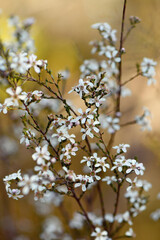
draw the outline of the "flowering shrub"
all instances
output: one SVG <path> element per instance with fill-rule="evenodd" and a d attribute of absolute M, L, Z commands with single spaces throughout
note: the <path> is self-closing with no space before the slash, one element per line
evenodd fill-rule
<path fill-rule="evenodd" d="M 143 114 L 128 122 L 122 122 L 121 117 L 123 113 L 121 109 L 121 99 L 131 95 L 131 91 L 125 86 L 131 81 L 140 76 L 147 78 L 149 85 L 154 84 L 156 62 L 151 59 L 144 58 L 141 64 L 137 64 L 137 71 L 132 78 L 122 83 L 122 72 L 123 54 L 125 54 L 124 44 L 130 32 L 140 21 L 139 17 L 130 16 L 130 27 L 125 34 L 124 25 L 127 0 L 124 0 L 119 48 L 115 31 L 108 23 L 93 23 L 92 28 L 97 30 L 101 38 L 90 42 L 92 55 L 96 53 L 100 56 L 100 60 L 92 59 L 84 61 L 80 68 L 81 76 L 77 85 L 72 88 L 69 94 L 77 94 L 83 107 L 78 109 L 63 96 L 63 86 L 68 76 L 68 72 L 59 73 L 57 77 L 53 77 L 52 72 L 48 66 L 47 60 L 38 60 L 34 52 L 34 45 L 29 31 L 34 21 L 31 17 L 22 22 L 16 17 L 10 17 L 9 22 L 14 30 L 11 42 L 0 42 L 0 75 L 7 94 L 4 102 L 0 104 L 0 110 L 4 115 L 9 111 L 14 111 L 21 120 L 23 127 L 20 142 L 33 151 L 32 158 L 35 164 L 32 174 L 21 174 L 21 170 L 11 174 L 3 179 L 9 197 L 17 200 L 34 191 L 34 200 L 49 203 L 54 201 L 56 206 L 62 206 L 63 196 L 73 198 L 77 203 L 80 212 L 75 212 L 73 218 L 68 221 L 70 231 L 68 231 L 57 216 L 49 217 L 44 223 L 41 239 L 75 239 L 80 234 L 82 239 L 86 239 L 90 236 L 96 240 L 102 240 L 135 237 L 132 227 L 134 218 L 141 212 L 145 210 L 148 199 L 147 193 L 152 184 L 141 178 L 145 171 L 144 165 L 135 156 L 128 159 L 125 155 L 130 145 L 122 143 L 114 147 L 114 142 L 117 132 L 123 127 L 134 124 L 140 125 L 141 130 L 151 130 L 149 110 L 145 107 Z M 88 212 L 84 206 L 84 200 L 87 194 L 90 198 L 90 204 L 93 205 L 93 194 L 97 191 L 99 198 L 99 208 L 101 212 Z M 103 190 L 105 188 L 110 188 L 115 197 L 112 212 L 106 212 L 105 200 Z M 125 212 L 120 212 L 119 203 L 126 198 L 126 208 Z M 36 83 L 37 89 L 32 92 L 32 83 Z M 75 170 L 75 160 L 79 171 Z M 126 230 L 121 229 L 125 225 L 127 226 Z M 124 195 L 120 199 L 120 193 Z M 81 159 L 78 164 L 77 159 Z M 30 91 L 26 90 L 30 87 Z"/>

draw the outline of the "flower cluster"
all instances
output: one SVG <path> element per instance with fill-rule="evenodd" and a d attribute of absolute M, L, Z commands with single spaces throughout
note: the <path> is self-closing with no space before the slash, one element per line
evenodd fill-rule
<path fill-rule="evenodd" d="M 52 239 L 75 240 L 75 233 L 82 235 L 82 239 L 86 239 L 85 233 L 97 240 L 112 240 L 119 234 L 117 238 L 128 237 L 135 237 L 132 227 L 134 218 L 145 209 L 148 199 L 146 193 L 151 188 L 151 184 L 145 180 L 141 179 L 145 171 L 144 165 L 135 158 L 127 158 L 126 154 L 130 144 L 113 145 L 116 134 L 122 127 L 138 123 L 142 130 L 151 129 L 148 118 L 151 114 L 146 107 L 142 116 L 137 116 L 130 122 L 122 123 L 121 118 L 122 114 L 120 102 L 121 97 L 127 97 L 132 93 L 124 86 L 133 79 L 129 79 L 125 82 L 121 82 L 122 76 L 121 65 L 124 52 L 123 43 L 123 31 L 121 40 L 122 44 L 121 49 L 117 49 L 117 42 L 116 31 L 107 23 L 97 23 L 91 26 L 100 33 L 101 41 L 91 41 L 92 53 L 97 53 L 102 59 L 98 61 L 94 59 L 84 61 L 80 67 L 81 75 L 78 84 L 71 89 L 70 94 L 76 93 L 83 107 L 77 108 L 69 101 L 63 97 L 63 83 L 69 76 L 68 72 L 62 70 L 57 77 L 53 77 L 52 72 L 48 68 L 46 60 L 38 60 L 33 50 L 28 30 L 33 23 L 33 19 L 27 19 L 21 23 L 17 17 L 13 17 L 8 21 L 15 29 L 14 35 L 15 43 L 8 45 L 2 42 L 2 53 L 0 57 L 0 74 L 3 79 L 5 75 L 7 88 L 5 84 L 6 93 L 10 96 L 5 98 L 4 103 L 0 105 L 0 112 L 5 114 L 13 109 L 24 126 L 21 132 L 20 143 L 24 143 L 32 152 L 32 158 L 35 164 L 34 169 L 29 173 L 21 174 L 21 170 L 3 178 L 8 196 L 16 200 L 33 191 L 35 201 L 49 203 L 54 199 L 56 206 L 62 209 L 62 195 L 68 196 L 76 201 L 80 208 L 82 214 L 74 213 L 73 219 L 67 219 L 70 229 L 77 229 L 71 235 L 56 215 L 45 220 L 40 238 L 45 240 Z M 148 79 L 148 85 L 155 82 L 154 78 L 156 62 L 150 59 L 145 58 L 141 64 L 141 71 L 136 76 L 142 75 Z M 86 210 L 81 200 L 85 195 L 92 207 L 96 190 L 100 200 L 101 216 L 98 212 L 90 212 Z M 103 190 L 110 189 L 116 196 L 113 212 L 106 213 L 106 209 Z M 119 196 L 122 188 L 127 202 L 125 212 L 119 213 Z M 135 26 L 140 20 L 136 17 L 130 17 L 130 26 Z M 130 228 L 126 231 L 118 232 L 124 224 Z M 33 90 L 30 82 L 35 82 L 37 89 Z M 45 81 L 43 76 L 42 71 L 44 71 Z"/>

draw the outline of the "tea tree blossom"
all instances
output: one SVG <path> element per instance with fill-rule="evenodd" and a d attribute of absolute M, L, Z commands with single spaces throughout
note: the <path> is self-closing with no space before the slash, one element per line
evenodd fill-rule
<path fill-rule="evenodd" d="M 141 126 L 141 130 L 144 131 L 146 130 L 151 131 L 152 129 L 150 122 L 151 113 L 150 112 L 146 107 L 142 108 L 144 109 L 144 112 L 142 116 L 136 116 L 135 119 L 137 123 L 137 124 Z"/>
<path fill-rule="evenodd" d="M 155 210 L 153 213 L 152 211 L 151 217 L 154 221 L 158 221 L 160 218 L 160 209 Z"/>
<path fill-rule="evenodd" d="M 0 102 L 0 112 L 3 112 L 3 114 L 7 114 L 9 106 L 13 105 L 12 104 L 12 102 L 9 102 L 5 100 L 5 101 L 2 105 Z"/>
<path fill-rule="evenodd" d="M 135 175 L 143 175 L 145 168 L 143 165 L 143 163 L 139 163 L 134 159 L 129 159 L 127 160 L 127 164 L 128 170 L 127 168 L 126 173 L 131 173 L 129 172 L 133 171 L 137 174 Z"/>
<path fill-rule="evenodd" d="M 7 194 L 8 194 L 9 199 L 10 198 L 14 198 L 12 199 L 18 200 L 18 198 L 22 198 L 23 196 L 24 195 L 20 195 L 20 190 L 18 189 L 9 189 Z"/>
<path fill-rule="evenodd" d="M 19 85 L 16 89 L 10 88 L 9 88 L 5 91 L 12 97 L 5 99 L 5 103 L 9 106 L 19 106 L 19 104 L 18 100 L 22 100 L 24 101 L 26 97 L 26 95 L 22 93 L 22 89 Z"/>
<path fill-rule="evenodd" d="M 38 176 L 34 175 L 30 177 L 28 177 L 30 176 L 26 174 L 22 177 L 24 178 L 17 184 L 21 187 L 22 187 L 22 193 L 25 195 L 29 193 L 30 189 L 37 189 L 38 183 Z"/>
<path fill-rule="evenodd" d="M 10 52 L 10 55 L 12 59 L 12 62 L 10 66 L 11 68 L 12 69 L 16 71 L 21 74 L 25 74 L 26 72 L 29 68 L 27 53 L 23 52 L 19 53 L 20 54 L 13 53 L 15 52 Z"/>
<path fill-rule="evenodd" d="M 105 38 L 103 39 L 106 39 L 110 41 L 111 40 L 112 42 L 116 42 L 117 38 L 116 39 L 116 34 L 117 30 L 112 30 L 111 26 L 107 23 L 96 23 L 92 25 L 92 28 L 95 29 L 99 30 L 101 35 L 103 35 L 101 36 Z"/>
<path fill-rule="evenodd" d="M 105 162 L 106 158 L 107 157 L 103 157 L 103 158 L 98 159 L 97 164 L 96 162 L 95 167 L 101 167 L 104 173 L 105 172 L 106 172 L 107 169 L 105 168 L 110 168 L 110 165 L 109 164 Z"/>
<path fill-rule="evenodd" d="M 18 179 L 18 180 L 22 180 L 21 171 L 22 170 L 18 170 L 17 173 L 14 173 L 4 177 L 3 180 L 5 184 L 6 190 L 8 192 L 10 188 L 12 181 Z"/>
<path fill-rule="evenodd" d="M 148 78 L 148 82 L 147 83 L 148 85 L 155 84 L 156 82 L 155 78 L 154 80 L 155 73 L 156 75 L 155 68 L 156 64 L 157 66 L 157 62 L 153 61 L 153 60 L 148 58 L 144 58 L 141 64 L 142 76 L 143 74 L 143 76 Z"/>
<path fill-rule="evenodd" d="M 116 150 L 119 155 L 121 152 L 124 153 L 122 152 L 126 153 L 127 152 L 127 148 L 131 147 L 130 146 L 129 144 L 119 144 L 119 146 L 114 146 L 113 149 L 117 149 Z"/>
<path fill-rule="evenodd" d="M 93 239 L 98 240 L 103 240 L 110 239 L 106 236 L 108 235 L 107 231 L 101 231 L 101 229 L 97 227 L 95 230 L 95 232 L 92 232 L 91 236 L 96 238 Z"/>
<path fill-rule="evenodd" d="M 108 128 L 108 132 L 111 134 L 120 129 L 120 126 L 118 125 L 119 121 L 119 118 L 113 118 L 110 116 L 101 115 L 100 121 L 103 129 Z"/>
<path fill-rule="evenodd" d="M 99 132 L 99 128 L 95 125 L 99 125 L 99 121 L 96 121 L 92 122 L 91 119 L 88 119 L 86 124 L 86 128 L 81 128 L 81 132 L 83 133 L 82 138 L 83 141 L 86 137 L 86 136 L 90 136 L 88 137 L 93 138 L 94 136 L 94 134 L 92 132 L 93 129 L 97 134 Z"/>
<path fill-rule="evenodd" d="M 128 232 L 127 230 L 125 234 L 127 237 L 135 237 L 135 233 L 134 233 L 132 228 L 129 228 Z"/>
<path fill-rule="evenodd" d="M 77 175 L 76 180 L 77 180 L 81 181 L 79 183 L 75 183 L 75 185 L 73 186 L 77 187 L 82 186 L 82 191 L 86 191 L 87 190 L 86 186 L 87 188 L 87 184 L 94 182 L 93 181 L 92 177 L 90 177 L 86 175 L 85 176 L 81 175 Z"/>
<path fill-rule="evenodd" d="M 108 184 L 107 185 L 113 184 L 111 183 L 116 182 L 117 182 L 117 178 L 115 176 L 111 176 L 110 178 L 110 176 L 107 176 L 101 180 L 104 181 Z"/>
<path fill-rule="evenodd" d="M 36 152 L 36 153 L 33 154 L 32 157 L 34 161 L 37 161 L 37 164 L 44 164 L 46 159 L 47 161 L 50 160 L 50 152 L 48 150 L 48 145 L 44 145 L 43 147 L 40 146 L 35 148 Z"/>
<path fill-rule="evenodd" d="M 34 68 L 35 72 L 39 74 L 41 71 L 41 67 L 43 67 L 43 65 L 45 69 L 46 68 L 47 60 L 43 61 L 44 60 L 36 60 L 37 58 L 37 56 L 33 54 L 30 55 L 28 61 L 29 59 L 29 66 Z"/>

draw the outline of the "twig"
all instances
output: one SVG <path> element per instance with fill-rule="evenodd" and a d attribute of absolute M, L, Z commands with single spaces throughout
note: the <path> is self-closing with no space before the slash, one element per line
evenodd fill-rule
<path fill-rule="evenodd" d="M 72 191 L 71 189 L 74 198 L 77 202 L 85 217 L 88 223 L 94 231 L 95 227 L 91 220 L 89 219 L 88 215 L 83 206 L 80 200 L 77 196 L 73 188 Z"/>
<path fill-rule="evenodd" d="M 132 77 L 128 80 L 121 84 L 121 87 L 125 85 L 136 78 L 142 74 L 140 71 L 139 73 L 138 73 L 134 76 Z"/>

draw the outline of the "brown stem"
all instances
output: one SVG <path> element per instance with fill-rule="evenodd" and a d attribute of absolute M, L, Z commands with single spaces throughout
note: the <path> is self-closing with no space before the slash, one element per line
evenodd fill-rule
<path fill-rule="evenodd" d="M 109 151 L 110 151 L 113 145 L 116 133 L 115 131 L 113 134 L 112 133 L 108 143 L 107 148 Z"/>
<path fill-rule="evenodd" d="M 124 127 L 130 125 L 136 124 L 136 120 L 131 121 L 126 123 L 124 123 L 119 126 Z"/>
<path fill-rule="evenodd" d="M 77 196 L 73 189 L 72 188 L 72 193 L 74 198 L 77 202 L 85 217 L 88 223 L 94 231 L 95 227 L 91 220 L 89 219 L 88 215 L 83 206 L 80 200 Z"/>
<path fill-rule="evenodd" d="M 97 188 L 99 195 L 101 205 L 101 209 L 103 220 L 103 226 L 105 230 L 107 230 L 107 226 L 105 218 L 105 209 L 103 197 L 100 183 L 98 180 L 97 184 Z"/>
<path fill-rule="evenodd" d="M 46 135 L 40 127 L 37 122 L 32 115 L 29 110 L 26 104 L 24 103 L 23 103 L 27 112 L 33 121 L 39 131 L 43 136 L 48 143 L 56 154 L 58 157 L 58 152 L 56 150 L 52 145 L 50 141 L 46 136 Z"/>
<path fill-rule="evenodd" d="M 136 78 L 142 74 L 140 71 L 139 73 L 138 73 L 132 77 L 128 80 L 121 84 L 121 87 L 125 85 Z"/>
<path fill-rule="evenodd" d="M 117 213 L 118 209 L 120 194 L 120 188 L 121 186 L 119 182 L 118 185 L 117 193 L 116 197 L 115 206 L 113 214 L 113 217 L 115 217 Z M 109 233 L 110 231 L 110 236 L 115 222 L 112 223 L 111 224 L 110 229 Z"/>
<path fill-rule="evenodd" d="M 76 112 L 71 108 L 72 107 L 67 104 L 65 99 L 63 99 L 63 97 L 58 95 L 57 93 L 52 90 L 49 86 L 47 86 L 42 82 L 40 82 L 35 79 L 31 77 L 30 77 L 25 80 L 30 81 L 32 81 L 37 83 L 43 86 L 44 87 L 53 94 L 58 98 L 56 99 L 58 99 L 63 102 L 63 104 L 67 105 L 71 111 L 72 112 L 73 112 L 75 116 L 77 116 Z"/>
<path fill-rule="evenodd" d="M 118 83 L 119 89 L 117 95 L 118 93 L 117 97 L 116 102 L 116 112 L 119 112 L 120 111 L 120 107 L 121 93 L 121 88 L 122 72 L 122 54 L 123 42 L 124 28 L 125 16 L 126 10 L 127 0 L 124 0 L 123 9 L 122 20 L 121 29 L 120 44 L 119 51 L 121 59 L 120 63 L 119 64 L 119 73 L 117 81 Z M 111 135 L 107 148 L 110 150 L 113 144 L 115 138 L 116 132 L 112 134 Z"/>
<path fill-rule="evenodd" d="M 128 30 L 126 34 L 123 39 L 123 44 L 125 42 L 129 35 L 133 28 L 134 30 L 135 26 L 136 25 L 131 25 L 131 26 Z"/>
<path fill-rule="evenodd" d="M 121 60 L 119 64 L 119 76 L 118 81 L 119 89 L 117 99 L 117 104 L 116 111 L 119 112 L 120 110 L 120 103 L 121 91 L 121 87 L 122 71 L 122 54 L 123 42 L 124 28 L 125 16 L 126 10 L 127 0 L 124 0 L 123 10 L 122 19 L 121 30 L 120 45 L 119 51 L 121 58 Z"/>

